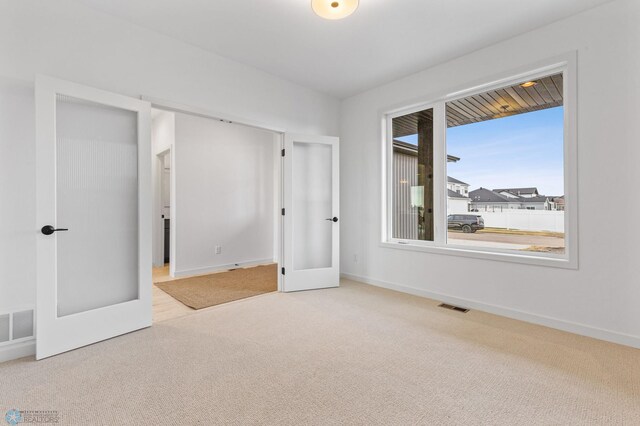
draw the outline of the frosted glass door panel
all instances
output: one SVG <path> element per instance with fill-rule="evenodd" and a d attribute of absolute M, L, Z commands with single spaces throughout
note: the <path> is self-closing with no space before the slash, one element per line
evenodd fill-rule
<path fill-rule="evenodd" d="M 292 183 L 293 201 L 293 265 L 295 270 L 301 270 L 321 268 L 328 268 L 332 266 L 332 246 L 333 222 L 327 219 L 332 218 L 332 149 L 331 145 L 316 143 L 303 143 L 293 142 L 293 179 Z"/>
<path fill-rule="evenodd" d="M 61 317 L 137 299 L 139 290 L 138 241 L 138 133 L 136 112 L 78 100 L 58 94 L 56 104 L 56 226 L 70 231 L 56 233 L 57 279 L 57 315 Z"/>

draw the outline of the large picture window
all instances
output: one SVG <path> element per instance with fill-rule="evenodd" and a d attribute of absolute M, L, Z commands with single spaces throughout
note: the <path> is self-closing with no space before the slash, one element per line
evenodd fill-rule
<path fill-rule="evenodd" d="M 387 158 L 387 219 L 386 242 L 435 250 L 447 250 L 451 253 L 499 255 L 521 261 L 534 258 L 553 261 L 568 261 L 568 228 L 575 227 L 567 215 L 572 207 L 567 202 L 573 194 L 567 194 L 568 172 L 567 166 L 576 160 L 567 158 L 569 139 L 567 106 L 566 67 L 559 67 L 554 71 L 531 75 L 505 83 L 487 85 L 485 89 L 472 90 L 431 102 L 427 107 L 389 114 L 386 121 L 387 127 L 385 146 Z"/>

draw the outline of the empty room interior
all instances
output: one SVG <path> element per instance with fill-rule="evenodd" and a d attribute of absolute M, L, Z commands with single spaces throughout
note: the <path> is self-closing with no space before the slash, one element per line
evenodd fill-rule
<path fill-rule="evenodd" d="M 0 412 L 3 422 L 84 425 L 136 424 L 557 425 L 640 425 L 640 237 L 634 217 L 640 210 L 638 120 L 640 113 L 640 2 L 636 0 L 577 0 L 522 2 L 495 0 L 286 0 L 282 1 L 0 0 Z"/>
<path fill-rule="evenodd" d="M 196 113 L 176 112 L 166 108 L 151 110 L 152 179 L 154 199 L 150 220 L 154 228 L 152 237 L 153 281 L 152 301 L 154 322 L 170 319 L 221 304 L 278 290 L 279 226 L 279 180 L 281 134 Z"/>

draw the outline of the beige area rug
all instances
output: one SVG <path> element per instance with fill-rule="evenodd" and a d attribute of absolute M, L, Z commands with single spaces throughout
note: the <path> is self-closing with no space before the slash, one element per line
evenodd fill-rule
<path fill-rule="evenodd" d="M 277 289 L 277 264 L 259 266 L 243 269 L 239 269 L 207 275 L 154 283 L 159 288 L 187 306 L 196 309 L 201 309 L 278 290 Z"/>

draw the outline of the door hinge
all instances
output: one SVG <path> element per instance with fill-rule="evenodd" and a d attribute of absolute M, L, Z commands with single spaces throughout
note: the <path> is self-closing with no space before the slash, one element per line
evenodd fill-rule
<path fill-rule="evenodd" d="M 283 266 L 281 270 L 282 275 L 285 275 L 285 269 Z"/>
<path fill-rule="evenodd" d="M 282 214 L 284 217 L 285 213 L 285 208 L 282 208 Z"/>
<path fill-rule="evenodd" d="M 285 155 L 285 149 L 282 149 L 281 152 L 281 156 L 284 157 Z"/>

